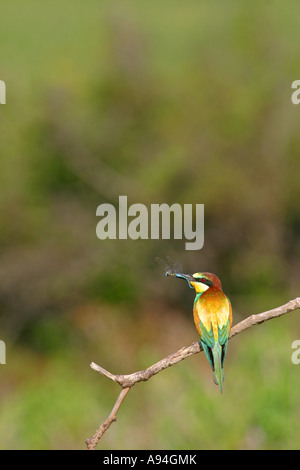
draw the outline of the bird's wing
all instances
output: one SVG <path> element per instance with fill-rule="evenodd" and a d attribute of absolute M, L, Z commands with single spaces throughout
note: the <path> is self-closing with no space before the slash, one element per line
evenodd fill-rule
<path fill-rule="evenodd" d="M 204 293 L 202 299 L 195 304 L 194 309 L 194 320 L 202 341 L 206 343 L 209 347 L 213 347 L 214 343 L 217 341 L 222 345 L 226 343 L 229 337 L 232 320 L 232 314 L 230 301 L 225 295 L 212 297 L 210 296 L 205 297 Z"/>

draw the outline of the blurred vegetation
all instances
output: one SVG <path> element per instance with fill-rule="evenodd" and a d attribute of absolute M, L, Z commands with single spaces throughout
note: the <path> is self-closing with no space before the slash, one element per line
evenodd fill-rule
<path fill-rule="evenodd" d="M 119 389 L 88 368 L 92 359 L 114 373 L 129 373 L 144 367 L 197 339 L 191 315 L 193 295 L 185 284 L 166 278 L 154 262 L 155 256 L 177 258 L 187 272 L 210 271 L 218 274 L 233 305 L 235 322 L 250 314 L 273 308 L 299 295 L 300 217 L 300 158 L 299 109 L 291 103 L 291 82 L 299 78 L 300 54 L 298 16 L 299 4 L 294 0 L 284 4 L 278 1 L 206 2 L 190 0 L 186 2 L 130 1 L 101 2 L 16 0 L 0 6 L 1 77 L 7 85 L 7 105 L 1 106 L 0 239 L 0 336 L 7 344 L 7 365 L 1 367 L 0 434 L 2 448 L 24 449 L 85 448 L 84 442 L 109 413 Z M 291 363 L 291 344 L 300 334 L 299 316 L 296 312 L 240 335 L 229 346 L 224 393 L 220 395 L 204 357 L 196 356 L 134 388 L 121 410 L 118 419 L 98 446 L 106 449 L 299 448 L 300 406 L 298 397 L 300 369 Z M 96 207 L 103 202 L 117 203 L 119 195 L 127 194 L 129 203 L 205 203 L 205 245 L 199 252 L 185 251 L 183 241 L 137 240 L 101 241 L 96 238 Z"/>

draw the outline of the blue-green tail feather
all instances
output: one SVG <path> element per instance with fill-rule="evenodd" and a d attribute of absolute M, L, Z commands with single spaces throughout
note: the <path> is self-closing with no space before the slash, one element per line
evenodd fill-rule
<path fill-rule="evenodd" d="M 199 325 L 201 333 L 201 344 L 208 360 L 213 371 L 213 379 L 215 384 L 219 385 L 221 392 L 225 376 L 224 371 L 224 361 L 226 356 L 228 341 L 228 325 L 225 325 L 221 328 L 219 328 L 218 341 L 215 341 L 212 328 L 208 331 L 200 321 Z"/>
<path fill-rule="evenodd" d="M 224 379 L 224 371 L 222 363 L 222 347 L 217 341 L 212 349 L 212 353 L 214 361 L 213 379 L 216 385 L 219 385 L 222 394 L 222 386 Z"/>

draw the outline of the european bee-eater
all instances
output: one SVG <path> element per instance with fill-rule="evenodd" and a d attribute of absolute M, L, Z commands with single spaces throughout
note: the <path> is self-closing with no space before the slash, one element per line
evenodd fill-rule
<path fill-rule="evenodd" d="M 185 279 L 188 283 L 190 287 L 195 289 L 196 295 L 194 302 L 193 311 L 194 322 L 197 330 L 200 336 L 200 342 L 212 369 L 214 382 L 220 387 L 221 392 L 224 379 L 224 362 L 226 355 L 230 330 L 232 323 L 232 310 L 230 301 L 224 293 L 219 278 L 215 275 L 207 272 L 201 273 L 198 272 L 192 275 L 170 272 L 166 271 L 166 275 Z"/>

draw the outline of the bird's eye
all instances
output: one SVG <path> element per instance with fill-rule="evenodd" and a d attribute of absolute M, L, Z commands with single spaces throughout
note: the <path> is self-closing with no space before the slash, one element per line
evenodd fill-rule
<path fill-rule="evenodd" d="M 202 277 L 200 280 L 200 281 L 205 283 L 207 280 L 206 278 Z"/>

